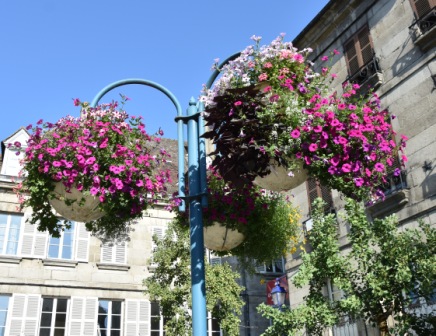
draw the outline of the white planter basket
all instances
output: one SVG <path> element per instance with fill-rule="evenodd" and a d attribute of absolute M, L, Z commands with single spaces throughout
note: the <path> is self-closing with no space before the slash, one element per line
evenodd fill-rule
<path fill-rule="evenodd" d="M 60 215 L 69 220 L 80 222 L 89 222 L 100 218 L 105 214 L 98 207 L 100 202 L 98 198 L 91 195 L 84 196 L 82 192 L 73 187 L 71 188 L 70 192 L 67 192 L 65 186 L 60 182 L 56 182 L 54 192 L 55 198 L 48 200 L 52 206 Z M 74 202 L 70 205 L 65 204 L 65 198 Z M 83 205 L 79 204 L 83 196 L 85 201 Z"/>
<path fill-rule="evenodd" d="M 301 162 L 298 167 L 291 172 L 295 175 L 293 176 L 288 175 L 289 171 L 283 166 L 279 166 L 274 163 L 271 166 L 271 173 L 264 177 L 257 177 L 253 183 L 264 189 L 278 192 L 293 189 L 304 183 L 308 177 L 307 171 L 302 167 L 303 163 Z"/>
<path fill-rule="evenodd" d="M 204 244 L 208 249 L 216 251 L 227 251 L 232 249 L 236 247 L 241 244 L 245 240 L 245 236 L 237 230 L 229 229 L 216 221 L 212 226 L 208 226 L 203 228 L 204 236 Z"/>

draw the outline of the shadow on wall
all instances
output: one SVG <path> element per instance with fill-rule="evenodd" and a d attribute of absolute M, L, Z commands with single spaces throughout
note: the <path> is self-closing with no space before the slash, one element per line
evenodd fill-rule
<path fill-rule="evenodd" d="M 430 164 L 426 168 L 427 163 L 426 163 L 423 168 L 426 172 L 426 176 L 423 181 L 421 185 L 421 186 L 423 190 L 423 194 L 424 198 L 436 198 L 436 176 L 435 167 Z"/>

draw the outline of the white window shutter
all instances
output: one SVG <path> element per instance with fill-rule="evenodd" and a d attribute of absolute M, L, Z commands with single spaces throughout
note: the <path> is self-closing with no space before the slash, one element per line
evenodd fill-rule
<path fill-rule="evenodd" d="M 167 228 L 165 227 L 159 226 L 156 226 L 152 227 L 152 233 L 151 231 L 152 237 L 152 238 L 156 235 L 159 240 L 163 239 Z M 153 258 L 153 254 L 157 247 L 156 243 L 152 240 L 152 248 L 151 255 L 152 253 L 151 260 L 152 264 L 154 264 Z"/>
<path fill-rule="evenodd" d="M 112 263 L 113 257 L 113 251 L 114 253 L 113 245 L 112 245 L 109 243 L 103 243 L 101 247 L 101 262 L 104 263 Z"/>
<path fill-rule="evenodd" d="M 11 309 L 11 316 L 8 324 L 6 328 L 6 335 L 11 335 L 30 336 L 37 335 L 39 324 L 39 322 L 41 299 L 40 295 L 35 295 L 13 294 L 12 298 Z"/>
<path fill-rule="evenodd" d="M 126 241 L 121 243 L 104 243 L 101 248 L 101 262 L 104 263 L 109 263 L 126 264 L 126 259 L 127 245 Z"/>
<path fill-rule="evenodd" d="M 265 273 L 266 271 L 266 265 L 264 264 L 260 265 L 259 265 L 255 267 L 255 272 L 260 273 Z"/>
<path fill-rule="evenodd" d="M 76 234 L 75 247 L 75 260 L 87 262 L 88 261 L 89 249 L 89 243 L 90 233 L 87 231 L 84 223 L 76 223 L 76 229 L 75 236 Z"/>
<path fill-rule="evenodd" d="M 126 300 L 126 307 L 125 324 L 126 336 L 135 336 L 142 335 L 140 336 L 149 335 L 150 330 L 149 326 L 150 320 L 150 302 L 146 300 Z"/>
<path fill-rule="evenodd" d="M 115 250 L 115 262 L 118 263 L 122 264 L 126 264 L 126 252 L 127 250 L 126 245 L 127 245 L 125 241 L 114 246 Z"/>
<path fill-rule="evenodd" d="M 97 323 L 98 301 L 97 297 L 71 297 L 71 306 L 69 322 L 69 328 L 68 326 L 70 336 L 94 336 L 97 331 Z"/>
<path fill-rule="evenodd" d="M 47 249 L 48 232 L 42 232 L 38 231 L 36 223 L 35 225 L 28 223 L 27 221 L 32 214 L 25 213 L 23 218 L 24 226 L 22 233 L 20 248 L 20 255 L 25 256 L 37 258 L 45 258 Z"/>

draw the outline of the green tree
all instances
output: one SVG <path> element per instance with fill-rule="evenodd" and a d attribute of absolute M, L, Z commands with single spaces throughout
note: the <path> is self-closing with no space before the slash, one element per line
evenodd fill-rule
<path fill-rule="evenodd" d="M 417 314 L 410 307 L 410 292 L 429 302 L 434 298 L 436 279 L 436 230 L 421 220 L 417 228 L 399 229 L 397 217 L 393 216 L 369 221 L 362 206 L 354 201 L 347 199 L 344 218 L 350 226 L 349 240 L 352 245 L 348 256 L 340 253 L 338 238 L 338 224 L 333 215 L 323 216 L 322 201 L 317 199 L 313 216 L 314 222 L 309 239 L 313 249 L 310 253 L 303 252 L 301 266 L 293 281 L 298 288 L 309 284 L 309 293 L 305 298 L 304 304 L 292 310 L 287 309 L 281 314 L 275 309 L 262 304 L 258 310 L 266 317 L 271 319 L 274 323 L 263 335 L 296 335 L 304 329 L 315 335 L 320 335 L 325 328 L 335 325 L 341 316 L 347 315 L 354 318 L 364 318 L 368 321 L 379 326 L 382 335 L 393 334 L 403 335 L 412 328 L 418 335 L 434 335 L 436 328 L 435 314 Z M 345 294 L 340 300 L 332 302 L 329 298 L 322 295 L 322 288 L 328 280 Z M 388 330 L 386 322 L 390 315 L 395 321 L 395 327 Z"/>
<path fill-rule="evenodd" d="M 164 319 L 166 335 L 170 336 L 189 335 L 192 329 L 192 320 L 190 315 L 191 303 L 190 251 L 189 232 L 188 227 L 181 225 L 177 219 L 170 223 L 164 238 L 160 240 L 155 237 L 153 239 L 157 246 L 153 256 L 153 261 L 157 266 L 152 276 L 144 280 L 146 288 L 145 293 L 149 295 L 150 299 L 159 302 L 161 313 Z M 239 277 L 238 273 L 233 272 L 228 264 L 211 266 L 207 263 L 205 268 L 206 278 L 207 308 L 218 321 L 225 335 L 232 336 L 239 335 L 239 330 L 241 310 L 244 303 L 240 295 L 244 289 L 236 281 Z"/>

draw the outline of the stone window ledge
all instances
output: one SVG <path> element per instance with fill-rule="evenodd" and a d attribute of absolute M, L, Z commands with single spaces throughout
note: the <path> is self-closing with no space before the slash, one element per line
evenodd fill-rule
<path fill-rule="evenodd" d="M 368 212 L 370 213 L 372 217 L 377 218 L 382 218 L 396 212 L 405 206 L 409 201 L 409 189 L 402 189 L 388 196 L 382 201 L 378 202 L 371 206 L 367 208 Z"/>
<path fill-rule="evenodd" d="M 101 263 L 97 263 L 97 265 L 98 269 L 105 270 L 125 271 L 127 271 L 131 268 L 130 267 L 129 265 L 115 264 Z"/>
<path fill-rule="evenodd" d="M 20 263 L 22 259 L 21 257 L 11 256 L 0 256 L 0 263 L 7 263 L 14 264 L 18 264 Z"/>
<path fill-rule="evenodd" d="M 74 268 L 76 267 L 78 263 L 77 261 L 65 260 L 60 260 L 46 259 L 42 260 L 42 261 L 45 266 L 65 267 L 68 268 Z"/>

